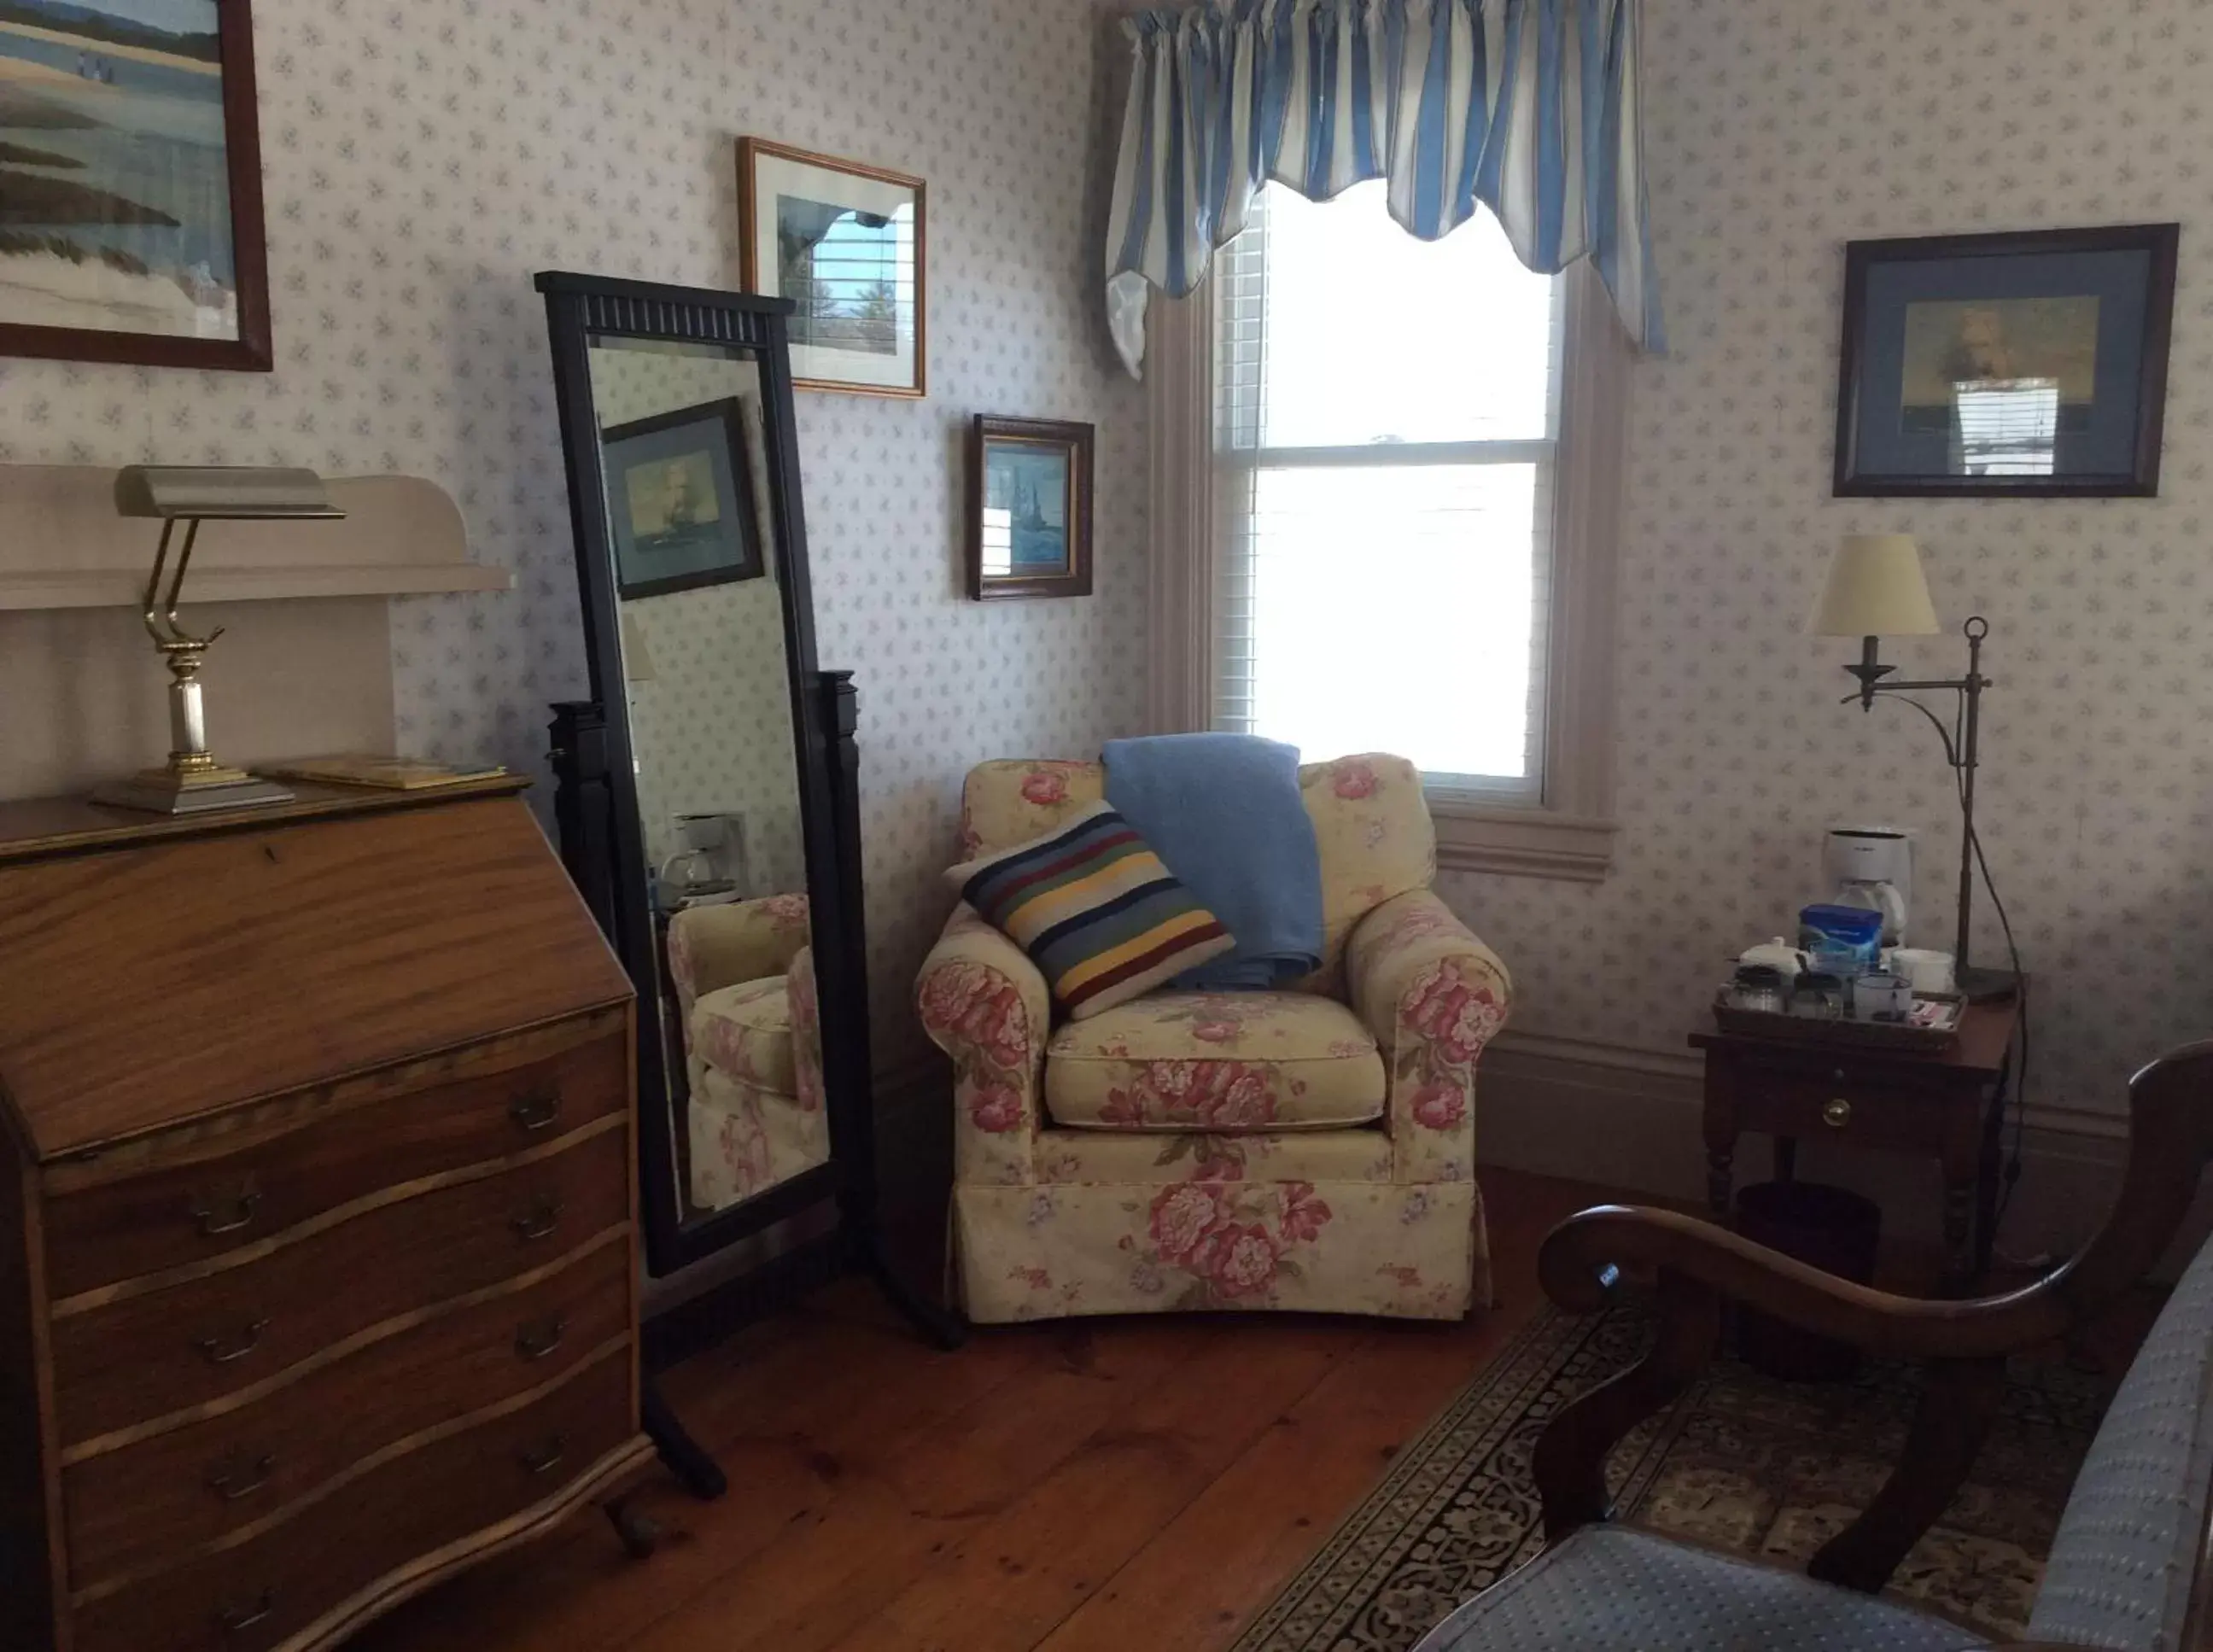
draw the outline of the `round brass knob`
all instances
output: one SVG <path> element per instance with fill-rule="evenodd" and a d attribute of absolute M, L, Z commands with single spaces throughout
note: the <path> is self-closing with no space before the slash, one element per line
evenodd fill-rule
<path fill-rule="evenodd" d="M 1852 1109 L 1849 1101 L 1842 1098 L 1835 1098 L 1828 1101 L 1824 1107 L 1822 1114 L 1825 1122 L 1832 1128 L 1844 1128 L 1850 1123 Z"/>

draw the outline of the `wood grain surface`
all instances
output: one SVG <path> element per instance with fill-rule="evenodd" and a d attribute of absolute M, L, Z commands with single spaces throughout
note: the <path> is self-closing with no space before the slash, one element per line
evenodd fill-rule
<path fill-rule="evenodd" d="M 622 1001 L 631 989 L 522 803 L 510 796 L 336 818 L 0 866 L 0 957 L 6 960 L 7 991 L 0 995 L 0 1084 L 40 1157 L 49 1159 L 158 1131 L 211 1112 Z"/>
<path fill-rule="evenodd" d="M 630 1333 L 628 1236 L 617 1229 L 525 1283 L 477 1294 L 455 1311 L 428 1312 L 420 1323 L 363 1347 L 323 1369 L 317 1381 L 290 1384 L 259 1399 L 66 1466 L 63 1478 L 73 1587 L 83 1588 L 163 1556 L 184 1553 L 307 1497 L 357 1461 L 423 1429 L 448 1423 L 558 1377 L 593 1350 Z"/>
<path fill-rule="evenodd" d="M 259 1652 L 308 1625 L 326 1608 L 421 1556 L 527 1509 L 635 1437 L 627 1411 L 628 1374 L 619 1345 L 527 1405 L 471 1422 L 464 1431 L 425 1436 L 310 1511 L 113 1594 L 79 1593 L 77 1612 L 81 1652 Z M 253 1625 L 224 1635 L 221 1619 L 266 1612 Z"/>
<path fill-rule="evenodd" d="M 50 1293 L 58 1300 L 110 1283 L 158 1272 L 282 1235 L 299 1224 L 382 1189 L 515 1153 L 622 1111 L 630 1055 L 627 1042 L 616 1033 L 509 1071 L 426 1088 L 375 1105 L 302 1119 L 284 1134 L 204 1159 L 173 1162 L 124 1181 L 50 1198 L 46 1206 Z"/>
<path fill-rule="evenodd" d="M 626 1220 L 630 1166 L 625 1131 L 593 1125 L 571 1145 L 493 1174 L 395 1201 L 261 1258 L 151 1292 L 105 1301 L 73 1313 L 62 1304 L 53 1327 L 53 1355 L 60 1436 L 66 1448 L 157 1418 L 179 1420 L 222 1395 L 304 1367 L 302 1375 L 320 1368 L 320 1355 L 346 1338 L 399 1328 L 423 1306 L 492 1284 L 540 1265 Z"/>

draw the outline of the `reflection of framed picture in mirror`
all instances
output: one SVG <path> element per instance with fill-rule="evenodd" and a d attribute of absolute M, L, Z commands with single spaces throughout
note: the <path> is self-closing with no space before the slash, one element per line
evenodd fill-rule
<path fill-rule="evenodd" d="M 1860 241 L 1848 243 L 1834 491 L 1838 497 L 2150 497 L 2157 491 L 2179 229 L 2172 223 Z"/>
<path fill-rule="evenodd" d="M 269 370 L 272 364 L 249 0 L 9 0 L 0 7 L 0 354 L 192 368 Z"/>
<path fill-rule="evenodd" d="M 977 600 L 1014 597 L 1090 595 L 1092 588 L 1093 426 L 1086 424 L 978 416 L 972 423 L 968 449 L 967 565 L 970 596 Z"/>
<path fill-rule="evenodd" d="M 628 600 L 762 576 L 765 569 L 745 452 L 741 399 L 731 396 L 602 430 L 600 442 L 619 597 Z"/>
<path fill-rule="evenodd" d="M 794 383 L 797 387 L 910 397 L 925 394 L 925 186 L 918 178 L 744 137 L 738 153 L 742 283 L 748 291 L 791 300 L 796 307 L 788 323 Z"/>

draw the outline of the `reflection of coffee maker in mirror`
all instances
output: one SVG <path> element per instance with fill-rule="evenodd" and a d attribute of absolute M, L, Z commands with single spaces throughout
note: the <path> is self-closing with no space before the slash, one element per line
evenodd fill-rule
<path fill-rule="evenodd" d="M 1883 915 L 1882 945 L 1902 945 L 1911 899 L 1911 833 L 1902 828 L 1871 826 L 1840 826 L 1831 828 L 1826 838 L 1825 872 L 1834 888 L 1833 903 L 1878 911 Z"/>
<path fill-rule="evenodd" d="M 667 861 L 659 875 L 664 899 L 672 905 L 742 898 L 748 888 L 744 816 L 728 813 L 688 813 L 673 816 L 677 838 L 684 846 Z"/>

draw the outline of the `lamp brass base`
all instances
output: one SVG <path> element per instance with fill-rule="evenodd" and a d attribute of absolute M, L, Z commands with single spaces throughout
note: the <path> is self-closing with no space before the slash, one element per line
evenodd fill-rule
<path fill-rule="evenodd" d="M 183 777 L 167 768 L 144 771 L 129 779 L 102 785 L 90 795 L 94 803 L 173 815 L 228 810 L 293 802 L 296 794 L 283 785 L 252 777 L 243 770 L 216 765 Z"/>

